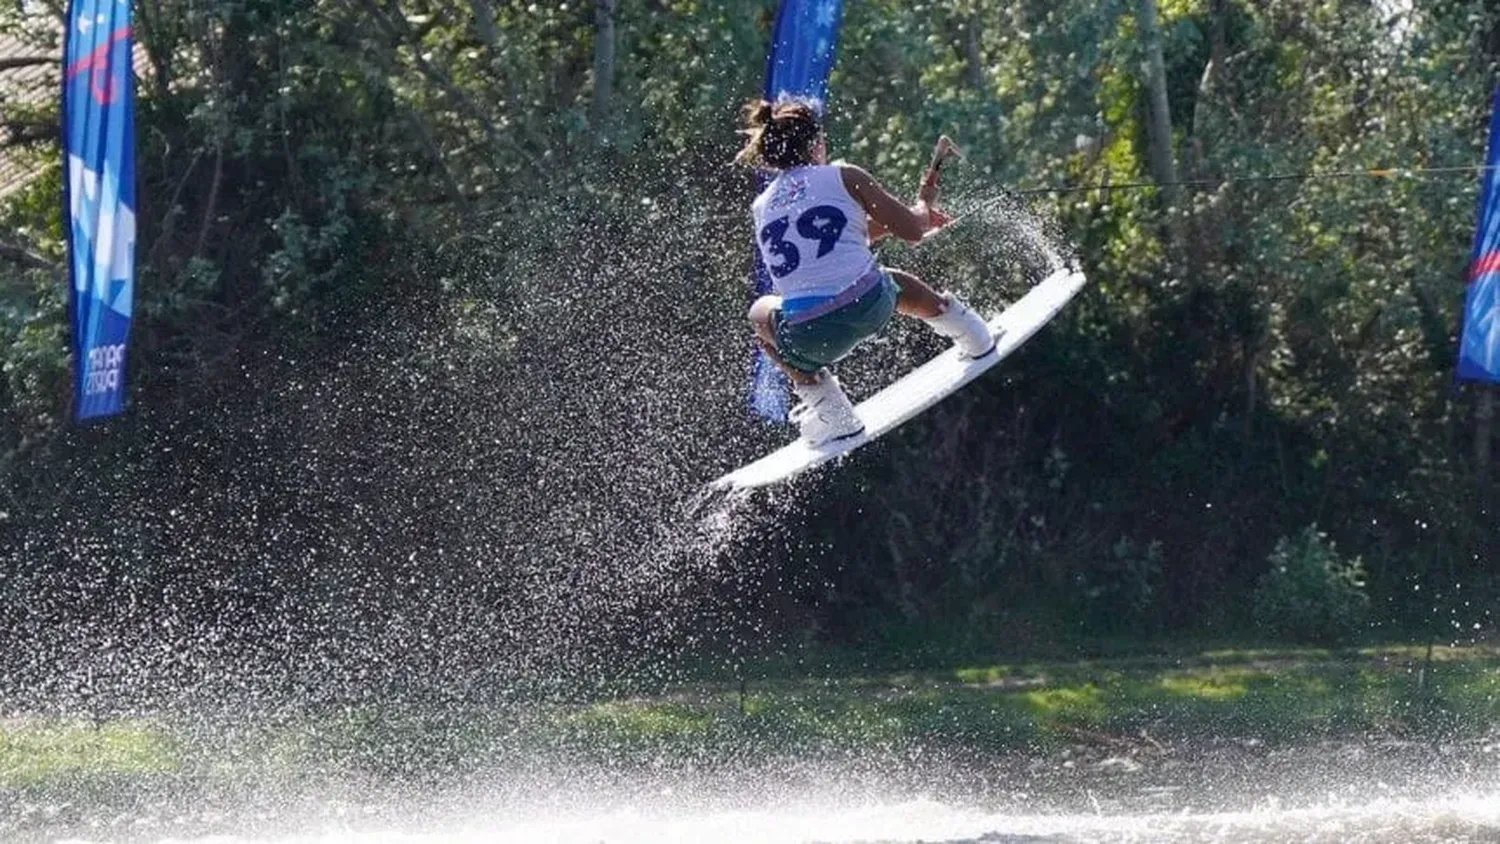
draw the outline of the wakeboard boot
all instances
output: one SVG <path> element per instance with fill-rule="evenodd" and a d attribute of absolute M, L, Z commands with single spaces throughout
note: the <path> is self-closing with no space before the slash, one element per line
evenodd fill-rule
<path fill-rule="evenodd" d="M 1003 328 L 993 334 L 984 319 L 952 293 L 944 293 L 945 308 L 938 316 L 924 319 L 937 333 L 954 341 L 962 358 L 973 360 L 984 357 L 994 352 L 997 347 L 998 336 L 1003 333 Z"/>
<path fill-rule="evenodd" d="M 856 416 L 853 405 L 832 373 L 825 368 L 817 373 L 817 381 L 808 385 L 793 382 L 792 386 L 800 401 L 799 405 L 790 412 L 790 419 L 798 425 L 802 439 L 812 446 L 857 435 L 864 430 L 864 424 Z"/>

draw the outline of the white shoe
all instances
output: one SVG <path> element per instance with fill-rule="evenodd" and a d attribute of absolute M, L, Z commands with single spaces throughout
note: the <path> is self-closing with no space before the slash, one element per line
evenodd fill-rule
<path fill-rule="evenodd" d="M 984 319 L 953 294 L 945 292 L 946 307 L 938 316 L 924 320 L 939 334 L 953 340 L 962 358 L 975 359 L 989 355 L 996 349 L 998 334 L 992 334 Z"/>
<path fill-rule="evenodd" d="M 802 439 L 812 446 L 857 435 L 864 430 L 864 425 L 855 414 L 854 408 L 835 376 L 826 370 L 819 371 L 817 383 L 811 384 L 793 384 L 793 389 L 801 402 L 790 414 L 790 419 L 799 426 Z"/>

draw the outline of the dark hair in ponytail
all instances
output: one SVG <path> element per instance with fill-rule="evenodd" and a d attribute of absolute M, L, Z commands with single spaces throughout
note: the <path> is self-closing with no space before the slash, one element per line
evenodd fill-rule
<path fill-rule="evenodd" d="M 747 136 L 747 143 L 736 157 L 735 162 L 753 167 L 780 170 L 784 170 L 811 163 L 812 150 L 822 133 L 821 123 L 811 103 L 800 100 L 783 101 L 775 105 L 760 99 L 747 102 L 741 109 L 741 118 L 745 127 L 740 133 Z"/>

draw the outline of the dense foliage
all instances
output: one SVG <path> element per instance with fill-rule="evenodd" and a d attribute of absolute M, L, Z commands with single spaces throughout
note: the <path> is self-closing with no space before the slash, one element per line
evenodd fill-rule
<path fill-rule="evenodd" d="M 460 511 L 485 508 L 492 520 L 532 520 L 535 503 L 492 498 L 483 485 L 527 486 L 547 468 L 494 461 L 480 447 L 493 415 L 524 410 L 527 396 L 586 388 L 564 380 L 506 392 L 507 372 L 534 371 L 539 350 L 599 349 L 546 301 L 550 274 L 568 274 L 569 309 L 619 310 L 621 323 L 665 329 L 621 343 L 672 382 L 705 360 L 726 384 L 742 377 L 747 175 L 728 170 L 737 103 L 758 91 L 774 3 L 707 0 L 530 3 L 525 0 L 140 0 L 137 31 L 151 68 L 140 83 L 140 288 L 129 418 L 92 430 L 69 428 L 65 301 L 53 267 L 61 254 L 56 150 L 26 134 L 42 175 L 5 204 L 3 241 L 45 261 L 0 261 L 0 527 L 9 602 L 44 584 L 99 605 L 157 606 L 234 585 L 268 607 L 301 590 L 312 563 L 275 567 L 242 550 L 276 542 L 349 546 L 380 588 L 399 598 L 416 564 L 497 589 L 508 579 L 463 556 Z M 1249 596 L 1314 522 L 1365 563 L 1371 619 L 1378 627 L 1488 629 L 1495 588 L 1489 467 L 1473 463 L 1475 388 L 1453 386 L 1453 349 L 1477 195 L 1474 174 L 1225 181 L 1243 175 L 1479 163 L 1500 44 L 1500 7 L 1487 0 L 1162 0 L 1159 11 L 1176 172 L 1200 186 L 1179 191 L 1087 189 L 1033 196 L 1029 206 L 1070 242 L 1093 284 L 1063 316 L 1002 370 L 818 482 L 791 519 L 799 541 L 761 548 L 792 594 L 762 606 L 780 629 L 847 642 L 938 640 L 997 647 L 1079 633 L 1140 635 L 1183 630 L 1256 631 Z M 830 128 L 837 151 L 895 186 L 912 186 L 937 133 L 954 134 L 970 155 L 949 186 L 956 208 L 994 196 L 998 187 L 1072 187 L 1149 180 L 1146 59 L 1135 2 L 849 1 Z M 1036 265 L 997 221 L 885 259 L 986 297 L 1015 296 Z M 881 381 L 927 339 L 900 328 L 902 356 L 870 351 L 852 380 Z M 360 370 L 372 327 L 423 340 L 373 353 L 393 376 Z M 703 480 L 755 451 L 739 433 L 696 466 Z M 7 6 L 0 26 L 45 42 L 53 25 Z M 212 541 L 216 549 L 161 562 L 173 535 Z M 417 564 L 414 534 L 450 533 Z M 298 470 L 321 452 L 343 461 L 339 470 Z M 441 467 L 392 466 L 427 453 L 452 458 Z M 356 389 L 381 398 L 377 411 L 338 397 Z M 330 425 L 368 449 L 324 443 Z M 474 392 L 495 392 L 494 408 L 466 409 Z M 114 522 L 79 550 L 78 531 Z"/>
<path fill-rule="evenodd" d="M 1367 600 L 1362 562 L 1359 558 L 1343 560 L 1323 533 L 1310 526 L 1297 536 L 1279 540 L 1269 559 L 1271 567 L 1260 579 L 1253 597 L 1253 611 L 1256 622 L 1264 628 L 1294 640 L 1317 642 L 1343 642 L 1359 635 L 1366 620 Z"/>

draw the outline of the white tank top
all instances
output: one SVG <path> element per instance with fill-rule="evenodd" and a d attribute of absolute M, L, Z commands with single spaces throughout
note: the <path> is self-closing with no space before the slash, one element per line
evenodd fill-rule
<path fill-rule="evenodd" d="M 777 293 L 789 300 L 837 295 L 875 267 L 875 258 L 869 247 L 865 210 L 844 187 L 839 166 L 811 165 L 785 171 L 776 176 L 752 203 L 757 245 Z"/>

